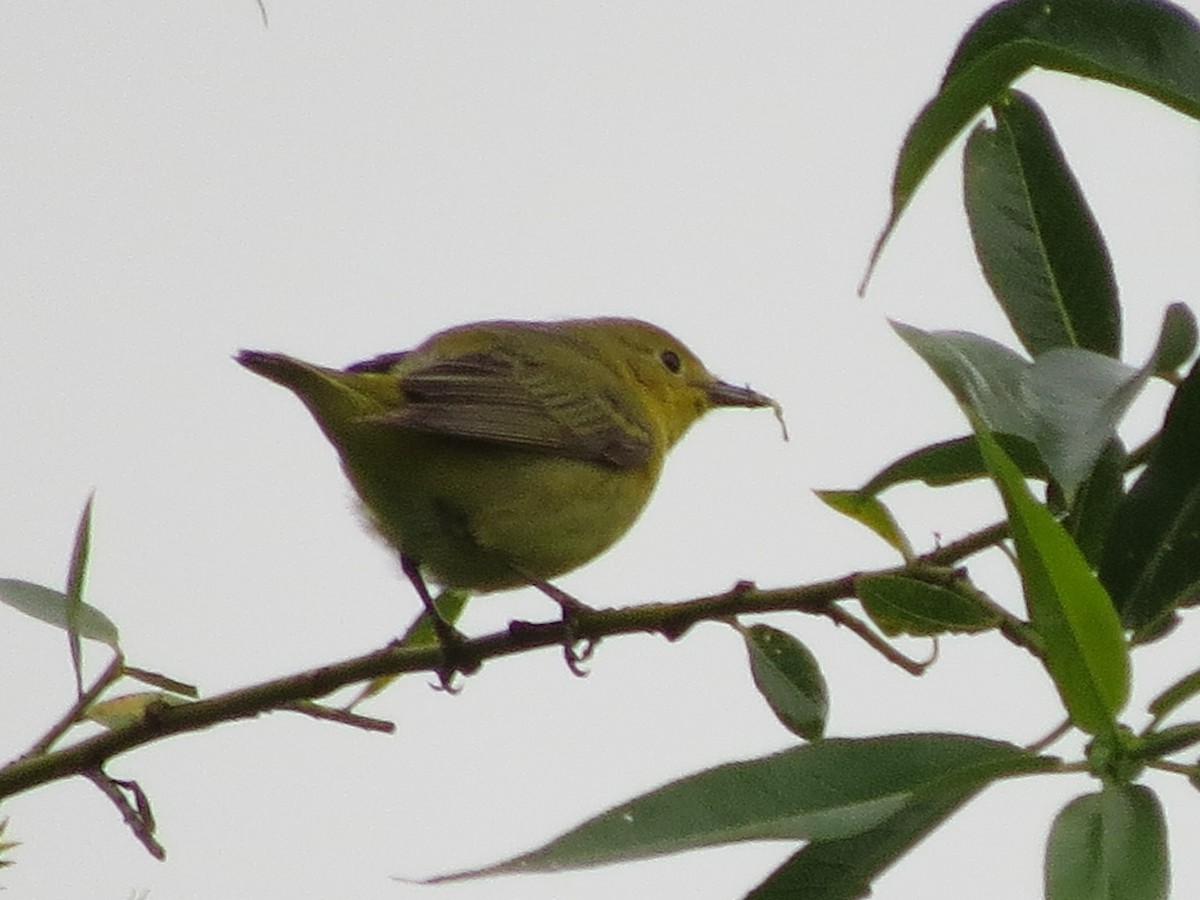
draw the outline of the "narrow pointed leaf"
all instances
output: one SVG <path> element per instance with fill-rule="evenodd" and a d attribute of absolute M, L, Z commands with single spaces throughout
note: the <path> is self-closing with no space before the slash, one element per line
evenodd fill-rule
<path fill-rule="evenodd" d="M 902 554 L 907 560 L 913 556 L 913 549 L 907 537 L 899 527 L 887 506 L 870 493 L 840 490 L 815 490 L 816 496 L 833 509 L 869 528 Z"/>
<path fill-rule="evenodd" d="M 764 624 L 755 624 L 743 632 L 754 682 L 781 724 L 805 740 L 815 740 L 823 736 L 829 706 L 828 690 L 816 658 L 804 645 L 788 633 Z"/>
<path fill-rule="evenodd" d="M 977 126 L 968 141 L 964 158 L 964 187 L 967 213 L 976 252 L 986 278 L 1025 349 L 1033 356 L 1057 347 L 1079 347 L 1118 358 L 1121 352 L 1120 313 L 1112 264 L 1101 233 L 1042 111 L 1032 99 L 1018 91 L 1007 91 L 992 103 L 996 127 Z"/>
<path fill-rule="evenodd" d="M 1146 466 L 1117 511 L 1100 568 L 1100 577 L 1113 597 L 1125 626 L 1145 634 L 1178 606 L 1194 602 L 1200 591 L 1200 451 L 1200 364 L 1195 364 L 1176 391 L 1167 411 L 1159 441 Z"/>
<path fill-rule="evenodd" d="M 82 654 L 79 625 L 83 603 L 82 597 L 90 548 L 90 537 L 93 496 L 88 496 L 78 524 L 68 573 L 65 611 L 66 627 L 72 664 L 79 696 L 83 695 Z"/>
<path fill-rule="evenodd" d="M 748 900 L 855 900 L 870 895 L 873 880 L 986 786 L 997 779 L 1051 768 L 1053 761 L 1028 756 L 1022 759 L 998 760 L 993 764 L 949 771 L 945 778 L 916 791 L 901 810 L 869 830 L 842 839 L 814 842 L 799 851 L 746 896 Z M 929 885 L 928 896 L 941 896 L 936 885 Z"/>
<path fill-rule="evenodd" d="M 1044 761 L 1011 744 L 962 735 L 910 734 L 864 739 L 825 739 L 758 759 L 722 765 L 679 780 L 631 800 L 587 822 L 538 849 L 493 866 L 429 879 L 440 882 L 507 873 L 552 871 L 618 862 L 740 841 L 780 839 L 825 841 L 850 837 L 876 827 L 911 803 L 915 794 L 952 776 L 981 771 L 1030 771 L 1047 765 Z"/>
<path fill-rule="evenodd" d="M 962 593 L 918 579 L 897 575 L 872 575 L 855 579 L 855 593 L 874 623 L 887 635 L 933 636 L 948 633 L 973 633 L 989 629 L 998 622 L 998 616 L 969 593 Z"/>
<path fill-rule="evenodd" d="M 1074 725 L 1092 734 L 1111 732 L 1117 715 L 1127 701 L 1129 688 L 1128 650 L 1120 624 L 1107 593 L 1063 526 L 1031 495 L 1018 469 L 1005 455 L 988 432 L 982 428 L 977 431 L 981 449 L 1005 502 L 1031 623 L 1044 642 L 1045 661 Z"/>
<path fill-rule="evenodd" d="M 922 110 L 907 132 L 894 172 L 890 215 L 871 255 L 871 267 L 922 180 L 939 157 L 974 116 L 1001 94 L 1018 76 L 1035 66 L 1106 81 L 1144 94 L 1194 118 L 1200 118 L 1200 26 L 1192 16 L 1176 5 L 1152 0 L 1017 0 L 994 6 L 975 22 L 958 46 L 936 95 Z"/>
<path fill-rule="evenodd" d="M 1110 784 L 1100 793 L 1081 796 L 1067 805 L 1055 820 L 1048 840 L 1045 867 L 1045 895 L 1048 900 L 1166 900 L 1169 894 L 1169 873 L 1165 822 L 1158 799 L 1146 786 Z"/>
<path fill-rule="evenodd" d="M 16 579 L 0 579 L 0 602 L 27 615 L 65 630 L 67 626 L 67 596 L 63 593 L 41 585 Z M 81 606 L 78 616 L 78 633 L 80 637 L 104 643 L 115 650 L 119 650 L 119 633 L 114 623 L 99 610 L 85 603 Z"/>
<path fill-rule="evenodd" d="M 875 495 L 894 485 L 914 481 L 920 481 L 931 486 L 945 486 L 990 476 L 978 449 L 974 434 L 926 446 L 893 462 L 870 479 L 858 492 Z M 1046 480 L 1049 474 L 1034 445 L 1025 439 L 1012 435 L 996 433 L 997 440 L 1026 476 Z"/>

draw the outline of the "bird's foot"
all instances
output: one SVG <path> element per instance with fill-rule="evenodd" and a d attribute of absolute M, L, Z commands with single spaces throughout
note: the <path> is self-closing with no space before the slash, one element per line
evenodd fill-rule
<path fill-rule="evenodd" d="M 586 677 L 589 671 L 582 666 L 594 653 L 596 640 L 586 635 L 586 618 L 594 612 L 593 608 L 585 604 L 549 582 L 539 579 L 532 582 L 535 586 L 558 604 L 562 612 L 562 622 L 565 627 L 565 637 L 562 645 L 564 660 L 569 670 L 578 677 Z"/>
<path fill-rule="evenodd" d="M 535 587 L 558 604 L 562 612 L 562 623 L 564 627 L 564 636 L 562 644 L 564 659 L 569 670 L 578 677 L 584 677 L 589 673 L 582 665 L 593 656 L 597 640 L 588 634 L 587 619 L 595 613 L 594 609 L 558 587 L 528 571 L 514 565 L 513 569 L 526 580 L 529 585 Z"/>
<path fill-rule="evenodd" d="M 434 688 L 456 695 L 462 689 L 454 683 L 458 673 L 468 677 L 480 668 L 480 659 L 470 646 L 469 639 L 453 626 L 439 616 L 432 619 L 437 634 L 442 660 L 436 671 L 440 684 Z"/>

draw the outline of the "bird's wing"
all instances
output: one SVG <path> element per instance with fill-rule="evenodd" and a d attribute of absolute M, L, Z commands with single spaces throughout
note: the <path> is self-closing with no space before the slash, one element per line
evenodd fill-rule
<path fill-rule="evenodd" d="M 557 366 L 526 358 L 514 358 L 477 350 L 449 359 L 437 360 L 400 374 L 404 407 L 374 418 L 406 428 L 536 450 L 622 468 L 644 465 L 652 451 L 651 438 L 644 425 L 623 414 L 612 396 Z"/>
<path fill-rule="evenodd" d="M 346 372 L 357 373 L 387 373 L 398 363 L 410 355 L 412 351 L 399 351 L 379 355 L 370 359 L 353 364 L 346 368 Z"/>

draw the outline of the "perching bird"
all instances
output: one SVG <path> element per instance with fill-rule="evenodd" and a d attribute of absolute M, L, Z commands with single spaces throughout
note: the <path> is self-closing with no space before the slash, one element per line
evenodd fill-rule
<path fill-rule="evenodd" d="M 598 318 L 552 322 L 491 321 L 461 326 L 437 333 L 414 350 L 387 354 L 339 370 L 310 364 L 282 354 L 245 350 L 236 359 L 242 365 L 296 393 L 334 446 L 374 528 L 398 551 L 404 569 L 439 628 L 444 643 L 458 635 L 438 615 L 424 580 L 484 593 L 533 583 L 565 606 L 570 599 L 547 582 L 593 559 L 628 531 L 652 494 L 667 452 L 701 414 L 722 407 L 780 407 L 770 397 L 716 379 L 682 343 L 656 326 L 632 319 Z"/>

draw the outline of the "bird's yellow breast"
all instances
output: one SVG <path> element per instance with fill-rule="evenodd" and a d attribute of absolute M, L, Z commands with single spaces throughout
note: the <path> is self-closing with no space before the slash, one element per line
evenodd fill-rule
<path fill-rule="evenodd" d="M 343 442 L 342 464 L 361 498 L 366 513 L 376 530 L 393 546 L 417 560 L 433 579 L 446 586 L 492 591 L 526 583 L 528 574 L 547 580 L 578 567 L 606 550 L 629 529 L 648 501 L 659 473 L 656 463 L 630 469 L 457 438 L 392 431 Z M 382 468 L 374 462 L 384 453 L 394 464 Z"/>

